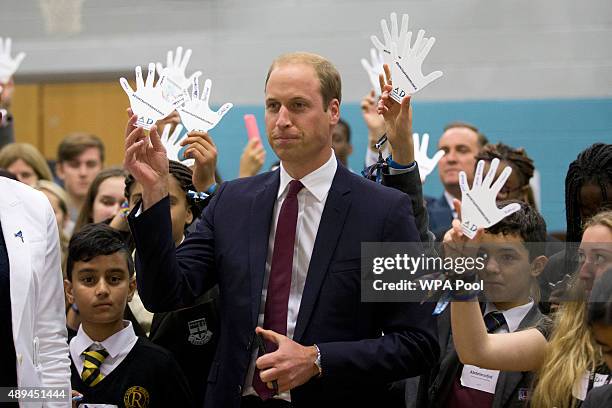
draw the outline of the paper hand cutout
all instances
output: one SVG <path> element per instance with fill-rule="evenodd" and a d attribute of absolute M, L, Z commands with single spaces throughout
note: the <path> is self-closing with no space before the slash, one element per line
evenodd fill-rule
<path fill-rule="evenodd" d="M 390 31 L 386 20 L 382 18 L 381 24 L 384 40 L 384 44 L 374 35 L 371 36 L 371 41 L 383 57 L 384 63 L 388 64 L 390 68 L 394 62 L 392 54 L 391 44 L 395 42 L 402 51 L 406 42 L 410 43 L 412 35 L 412 31 L 408 31 L 409 14 L 402 14 L 402 20 L 401 27 L 398 32 L 398 27 L 397 14 L 393 11 L 390 16 L 391 24 L 391 31 Z M 375 89 L 379 88 L 378 85 Z"/>
<path fill-rule="evenodd" d="M 2 37 L 0 37 L 0 82 L 5 84 L 9 82 L 10 78 L 12 77 L 19 67 L 26 55 L 24 52 L 21 52 L 14 58 L 11 57 L 11 52 L 12 42 L 11 38 L 7 38 L 3 41 Z"/>
<path fill-rule="evenodd" d="M 170 135 L 171 124 L 166 124 L 161 135 L 161 142 L 165 147 L 168 159 L 179 162 L 189 167 L 195 165 L 195 160 L 186 158 L 185 159 L 184 152 L 188 146 L 181 146 L 180 143 L 183 138 L 188 134 L 186 133 L 182 134 L 184 127 L 180 124 L 176 125 L 174 131 Z"/>
<path fill-rule="evenodd" d="M 133 90 L 125 78 L 120 78 L 120 83 L 129 98 L 132 111 L 139 117 L 136 125 L 145 129 L 150 129 L 157 121 L 166 117 L 179 106 L 183 103 L 183 97 L 176 98 L 173 103 L 167 101 L 162 94 L 162 88 L 166 78 L 162 75 L 154 86 L 155 70 L 155 65 L 151 62 L 148 67 L 148 74 L 146 80 L 146 84 L 143 80 L 141 66 L 135 67 L 136 81 L 136 91 Z"/>
<path fill-rule="evenodd" d="M 405 96 L 414 94 L 443 75 L 442 71 L 435 71 L 425 76 L 422 74 L 422 65 L 424 60 L 435 43 L 435 37 L 425 38 L 425 30 L 419 30 L 417 37 L 413 46 L 411 46 L 409 41 L 404 44 L 403 50 L 399 49 L 399 45 L 395 43 L 391 43 L 391 50 L 394 61 L 390 66 L 392 74 L 393 84 L 393 90 L 390 96 L 399 103 Z M 401 51 L 401 54 L 397 51 Z"/>
<path fill-rule="evenodd" d="M 182 122 L 189 132 L 194 131 L 206 132 L 215 127 L 227 112 L 233 107 L 233 103 L 226 103 L 216 112 L 211 110 L 209 106 L 209 100 L 212 83 L 210 79 L 206 79 L 201 100 L 199 96 L 199 82 L 196 76 L 193 81 L 191 98 L 185 91 L 185 104 L 178 111 Z"/>
<path fill-rule="evenodd" d="M 173 55 L 172 50 L 168 51 L 167 56 L 166 68 L 159 61 L 156 65 L 158 76 L 166 75 L 166 81 L 162 90 L 165 98 L 170 101 L 172 101 L 183 94 L 184 91 L 189 87 L 193 80 L 193 79 L 202 75 L 202 71 L 197 71 L 188 78 L 186 77 L 185 72 L 188 63 L 192 54 L 192 50 L 188 48 L 183 56 L 183 48 L 179 46 L 176 50 L 176 54 Z"/>
<path fill-rule="evenodd" d="M 476 169 L 473 186 L 470 190 L 466 173 L 462 171 L 459 174 L 459 182 L 462 193 L 461 212 L 461 222 L 462 232 L 470 238 L 474 238 L 479 227 L 487 228 L 494 225 L 507 216 L 521 209 L 519 203 L 513 203 L 508 205 L 501 209 L 497 207 L 496 198 L 502 188 L 512 172 L 512 168 L 508 166 L 503 171 L 497 180 L 493 183 L 497 169 L 499 165 L 499 159 L 495 158 L 492 161 L 488 172 L 483 182 L 484 161 L 479 161 Z"/>
<path fill-rule="evenodd" d="M 415 160 L 418 164 L 421 183 L 424 183 L 426 178 L 435 168 L 439 161 L 445 154 L 443 150 L 438 150 L 432 158 L 428 158 L 427 153 L 429 141 L 429 134 L 424 133 L 421 141 L 419 141 L 419 135 L 414 132 L 412 136 L 413 140 L 414 152 Z"/>
<path fill-rule="evenodd" d="M 366 72 L 371 83 L 373 88 L 377 94 L 380 94 L 379 74 L 384 74 L 383 63 L 384 65 L 384 60 L 381 52 L 371 47 L 370 52 L 371 64 L 367 59 L 363 58 L 361 59 L 361 63 Z"/>

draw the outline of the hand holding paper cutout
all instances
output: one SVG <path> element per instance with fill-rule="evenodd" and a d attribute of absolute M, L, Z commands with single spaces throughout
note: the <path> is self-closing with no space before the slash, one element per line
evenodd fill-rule
<path fill-rule="evenodd" d="M 415 160 L 418 164 L 421 183 L 424 183 L 426 178 L 435 168 L 439 161 L 445 154 L 443 150 L 438 150 L 431 159 L 427 155 L 429 139 L 429 134 L 424 133 L 420 141 L 418 133 L 413 133 L 412 137 L 414 148 Z"/>
<path fill-rule="evenodd" d="M 374 89 L 378 94 L 379 88 L 379 75 L 384 73 L 383 66 L 384 62 L 382 52 L 372 48 L 370 49 L 371 63 L 367 59 L 363 58 L 361 59 L 361 63 L 366 72 L 367 73 L 372 85 L 372 89 Z"/>
<path fill-rule="evenodd" d="M 194 131 L 206 132 L 215 127 L 227 112 L 233 107 L 233 103 L 226 103 L 216 112 L 211 110 L 209 106 L 209 100 L 211 87 L 212 83 L 210 79 L 206 79 L 201 100 L 199 96 L 199 84 L 197 76 L 193 81 L 192 92 L 191 99 L 187 94 L 185 97 L 186 102 L 178 111 L 181 117 L 182 122 L 189 132 Z"/>
<path fill-rule="evenodd" d="M 196 160 L 185 158 L 184 153 L 185 148 L 180 143 L 187 134 L 186 133 L 182 135 L 183 127 L 181 124 L 176 125 L 174 131 L 170 135 L 171 124 L 167 124 L 162 131 L 161 142 L 165 147 L 168 159 L 179 162 L 189 167 L 193 166 Z"/>
<path fill-rule="evenodd" d="M 169 115 L 179 105 L 183 103 L 182 97 L 175 100 L 174 103 L 169 102 L 162 96 L 162 87 L 166 77 L 162 75 L 154 86 L 155 69 L 155 65 L 150 63 L 148 69 L 148 74 L 146 80 L 146 84 L 143 80 L 141 66 L 135 67 L 136 81 L 136 91 L 133 90 L 125 78 L 120 78 L 120 83 L 129 98 L 132 111 L 139 117 L 136 126 L 149 130 L 157 121 Z"/>
<path fill-rule="evenodd" d="M 459 182 L 462 193 L 461 210 L 461 227 L 464 234 L 470 238 L 474 238 L 479 227 L 487 228 L 497 223 L 504 218 L 520 209 L 520 204 L 514 203 L 508 205 L 501 209 L 497 207 L 496 198 L 499 192 L 502 188 L 512 172 L 512 168 L 508 166 L 502 172 L 498 179 L 493 183 L 499 163 L 499 159 L 495 158 L 492 161 L 488 172 L 483 182 L 484 161 L 479 161 L 475 173 L 473 185 L 471 189 L 469 187 L 466 173 L 462 171 L 459 174 Z"/>
<path fill-rule="evenodd" d="M 24 52 L 21 52 L 14 58 L 11 57 L 11 52 L 12 42 L 11 38 L 7 38 L 3 41 L 2 37 L 0 37 L 0 83 L 4 84 L 8 83 L 11 77 L 12 77 L 19 67 L 26 55 Z"/>
<path fill-rule="evenodd" d="M 402 51 L 405 43 L 410 43 L 412 35 L 412 31 L 408 31 L 408 24 L 409 18 L 408 14 L 402 14 L 402 20 L 401 27 L 398 32 L 397 14 L 393 11 L 390 16 L 391 24 L 391 31 L 390 31 L 386 20 L 382 18 L 381 24 L 384 40 L 384 44 L 374 35 L 371 36 L 371 41 L 383 57 L 384 62 L 391 67 L 394 61 L 392 55 L 391 44 L 395 42 Z"/>
<path fill-rule="evenodd" d="M 393 99 L 399 103 L 404 96 L 413 94 L 421 90 L 429 84 L 439 78 L 444 74 L 440 71 L 435 71 L 425 76 L 422 74 L 422 65 L 424 60 L 435 43 L 435 37 L 425 38 L 425 30 L 420 30 L 413 46 L 410 45 L 410 41 L 405 43 L 402 50 L 399 44 L 391 43 L 391 50 L 394 62 L 390 65 L 392 72 L 393 83 L 394 89 L 392 95 Z"/>
<path fill-rule="evenodd" d="M 183 56 L 183 48 L 179 46 L 176 50 L 176 54 L 173 55 L 172 50 L 168 51 L 167 56 L 166 68 L 159 62 L 156 64 L 158 75 L 166 75 L 166 81 L 164 84 L 163 91 L 164 97 L 171 101 L 182 95 L 185 90 L 187 89 L 194 79 L 202 75 L 202 71 L 197 71 L 188 78 L 186 77 L 185 72 L 188 63 L 192 54 L 192 50 L 188 48 Z"/>

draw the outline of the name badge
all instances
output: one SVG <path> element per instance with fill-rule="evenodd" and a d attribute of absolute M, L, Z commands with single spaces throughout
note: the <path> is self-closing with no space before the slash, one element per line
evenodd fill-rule
<path fill-rule="evenodd" d="M 493 394 L 495 393 L 496 384 L 499 376 L 500 370 L 490 370 L 471 365 L 464 365 L 460 379 L 462 386 L 474 389 Z"/>

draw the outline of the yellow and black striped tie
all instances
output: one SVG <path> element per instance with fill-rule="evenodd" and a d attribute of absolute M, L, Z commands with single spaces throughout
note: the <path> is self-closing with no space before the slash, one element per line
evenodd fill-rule
<path fill-rule="evenodd" d="M 81 376 L 84 383 L 89 386 L 92 387 L 99 383 L 104 377 L 100 371 L 100 367 L 105 359 L 108 355 L 108 353 L 104 348 L 99 350 L 92 350 L 83 352 L 84 360 L 83 370 Z"/>

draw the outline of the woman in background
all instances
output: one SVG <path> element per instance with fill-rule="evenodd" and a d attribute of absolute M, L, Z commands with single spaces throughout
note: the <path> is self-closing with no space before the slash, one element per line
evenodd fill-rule
<path fill-rule="evenodd" d="M 5 169 L 16 176 L 17 180 L 30 186 L 34 187 L 39 180 L 43 180 L 52 181 L 52 173 L 44 157 L 33 145 L 26 143 L 11 143 L 3 148 L 0 152 L 0 167 Z"/>

